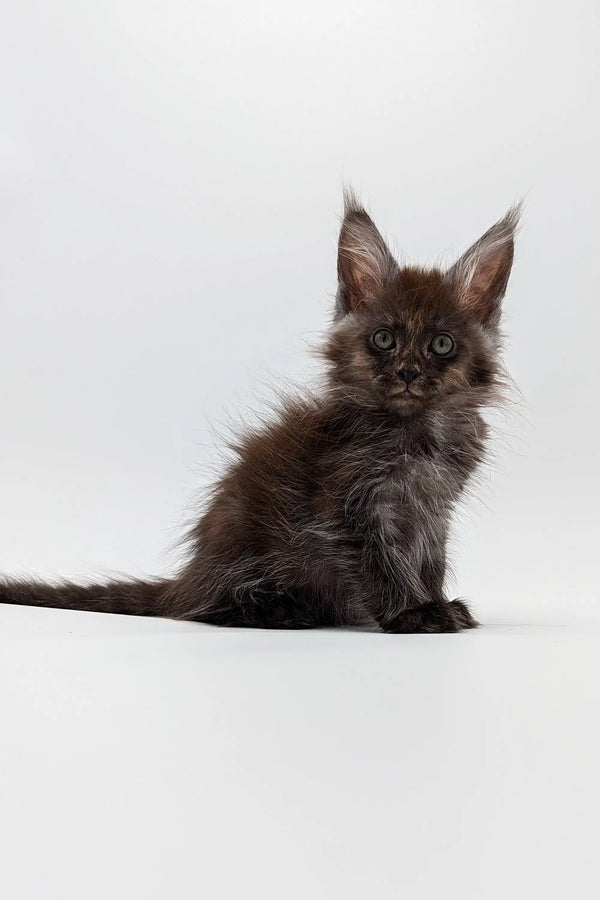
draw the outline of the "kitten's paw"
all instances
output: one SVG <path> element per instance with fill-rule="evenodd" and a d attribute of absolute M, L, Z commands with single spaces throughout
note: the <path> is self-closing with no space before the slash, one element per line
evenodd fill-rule
<path fill-rule="evenodd" d="M 467 605 L 463 600 L 456 599 L 447 604 L 452 608 L 455 619 L 460 626 L 460 630 L 470 629 L 478 627 L 480 623 L 473 617 Z"/>
<path fill-rule="evenodd" d="M 478 626 L 478 624 L 469 611 L 465 603 L 459 599 L 451 602 L 430 602 L 398 614 L 394 619 L 381 625 L 383 631 L 390 633 L 453 633 Z"/>

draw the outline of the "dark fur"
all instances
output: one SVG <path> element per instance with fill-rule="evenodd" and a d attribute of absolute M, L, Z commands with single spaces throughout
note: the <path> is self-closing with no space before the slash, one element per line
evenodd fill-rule
<path fill-rule="evenodd" d="M 514 209 L 488 232 L 448 271 L 399 268 L 369 216 L 349 194 L 339 241 L 339 286 L 335 318 L 323 350 L 328 373 L 322 392 L 285 403 L 273 423 L 240 439 L 236 460 L 215 486 L 210 506 L 192 531 L 190 560 L 175 580 L 150 582 L 117 582 L 88 587 L 8 581 L 0 584 L 0 600 L 11 603 L 190 619 L 227 626 L 306 628 L 324 625 L 376 625 L 387 632 L 454 632 L 477 625 L 462 601 L 448 602 L 444 592 L 446 538 L 450 514 L 469 477 L 483 457 L 487 429 L 479 410 L 495 400 L 499 383 L 498 328 L 501 301 L 510 272 L 518 213 Z M 434 355 L 429 343 L 440 331 L 452 335 L 456 348 L 446 359 Z M 375 330 L 388 328 L 397 340 L 393 350 L 382 351 L 372 343 Z M 409 383 L 400 374 L 409 370 L 419 374 Z"/>

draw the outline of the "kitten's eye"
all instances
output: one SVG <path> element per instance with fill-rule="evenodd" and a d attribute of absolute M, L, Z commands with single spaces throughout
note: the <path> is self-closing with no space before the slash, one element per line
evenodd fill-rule
<path fill-rule="evenodd" d="M 446 333 L 440 333 L 434 337 L 430 344 L 430 348 L 432 352 L 439 356 L 447 356 L 455 349 L 455 343 L 452 337 Z"/>
<path fill-rule="evenodd" d="M 372 339 L 373 343 L 379 350 L 390 350 L 394 348 L 396 343 L 393 333 L 387 329 L 379 329 L 373 334 Z"/>

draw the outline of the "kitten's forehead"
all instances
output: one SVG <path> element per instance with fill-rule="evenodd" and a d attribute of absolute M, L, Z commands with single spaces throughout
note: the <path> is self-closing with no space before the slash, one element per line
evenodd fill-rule
<path fill-rule="evenodd" d="M 423 269 L 415 267 L 408 267 L 399 271 L 381 299 L 380 308 L 388 315 L 401 321 L 408 330 L 417 332 L 425 328 L 433 321 L 450 316 L 455 317 L 458 311 L 451 287 L 444 278 L 443 273 L 436 269 Z"/>

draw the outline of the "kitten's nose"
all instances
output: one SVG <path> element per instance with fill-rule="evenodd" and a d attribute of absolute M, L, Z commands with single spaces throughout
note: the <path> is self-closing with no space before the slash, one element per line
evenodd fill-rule
<path fill-rule="evenodd" d="M 416 368 L 407 368 L 398 370 L 398 374 L 399 378 L 405 382 L 407 386 L 421 375 L 420 370 Z"/>

